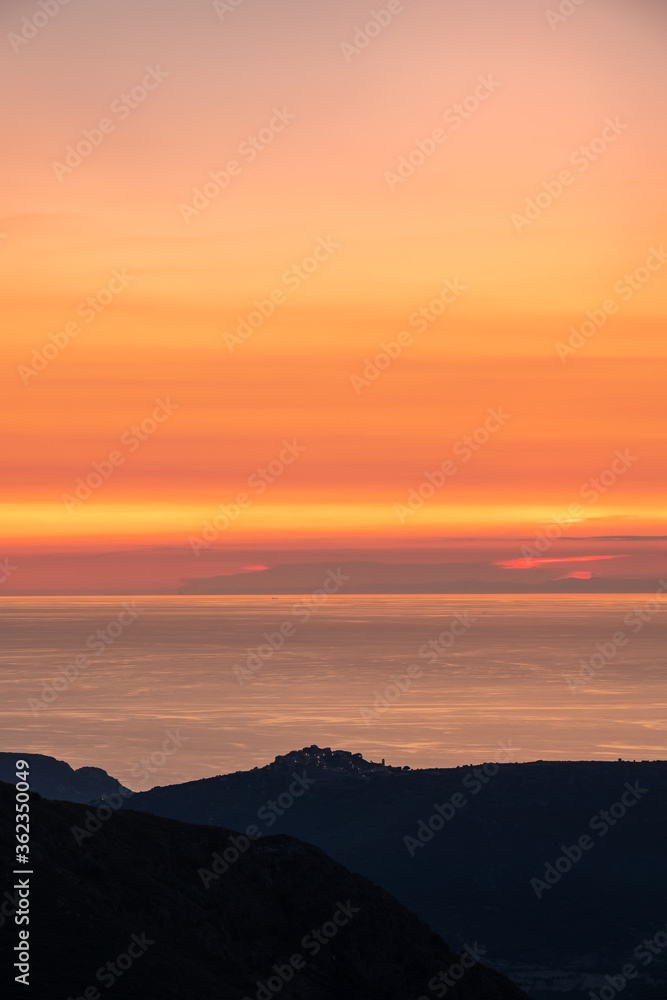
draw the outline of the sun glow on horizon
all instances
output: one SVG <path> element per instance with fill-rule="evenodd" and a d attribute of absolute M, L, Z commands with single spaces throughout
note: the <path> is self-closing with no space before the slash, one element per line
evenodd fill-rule
<path fill-rule="evenodd" d="M 368 9 L 355 0 L 337 6 L 303 5 L 287 19 L 268 9 L 260 20 L 246 7 L 221 21 L 213 8 L 147 0 L 141 7 L 122 1 L 64 12 L 0 69 L 16 98 L 8 110 L 8 130 L 22 138 L 4 157 L 0 218 L 4 267 L 0 296 L 6 316 L 4 503 L 0 511 L 11 552 L 146 547 L 186 545 L 217 517 L 216 546 L 245 546 L 247 566 L 265 563 L 267 549 L 383 548 L 387 560 L 416 544 L 433 560 L 446 542 L 469 536 L 514 538 L 545 530 L 578 504 L 559 542 L 579 534 L 662 535 L 664 468 L 661 433 L 667 363 L 664 335 L 667 265 L 660 222 L 667 204 L 662 174 L 667 138 L 657 129 L 667 72 L 658 41 L 664 18 L 655 4 L 584 5 L 556 31 L 530 0 L 410 6 L 393 26 L 348 60 L 340 46 Z M 10 0 L 0 14 L 7 35 L 16 29 L 18 7 Z M 62 586 L 71 592 L 78 569 L 63 569 Z M 252 501 L 224 525 L 240 494 Z M 143 87 L 136 107 L 121 97 Z M 176 587 L 176 568 L 160 569 Z M 286 442 L 299 453 L 287 461 Z M 128 586 L 137 569 L 127 562 Z"/>

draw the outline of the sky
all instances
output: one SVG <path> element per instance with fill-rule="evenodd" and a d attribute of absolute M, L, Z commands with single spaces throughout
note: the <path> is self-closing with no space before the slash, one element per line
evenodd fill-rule
<path fill-rule="evenodd" d="M 183 580 L 293 563 L 370 559 L 401 564 L 452 563 L 457 574 L 484 580 L 657 579 L 666 569 L 661 441 L 666 361 L 664 129 L 664 4 L 647 0 L 508 0 L 408 0 L 372 7 L 363 2 L 127 0 L 47 1 L 5 0 L 0 15 L 8 148 L 0 164 L 0 298 L 4 318 L 1 594 L 175 592 Z"/>

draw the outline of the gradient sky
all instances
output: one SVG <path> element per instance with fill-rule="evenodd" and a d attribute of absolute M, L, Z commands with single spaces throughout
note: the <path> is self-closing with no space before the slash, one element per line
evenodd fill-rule
<path fill-rule="evenodd" d="M 72 0 L 36 31 L 22 20 L 40 9 L 22 0 L 5 0 L 0 15 L 8 147 L 0 165 L 0 219 L 5 359 L 2 389 L 7 435 L 3 461 L 4 593 L 175 590 L 179 578 L 237 571 L 245 567 L 364 554 L 389 561 L 494 563 L 521 558 L 521 546 L 574 503 L 582 506 L 566 538 L 615 535 L 628 541 L 552 547 L 549 577 L 588 573 L 644 579 L 667 571 L 664 543 L 633 540 L 663 533 L 664 471 L 661 448 L 666 360 L 664 129 L 664 5 L 646 0 L 588 0 L 560 21 L 546 15 L 560 5 L 526 0 L 408 0 L 368 44 L 351 53 L 356 31 L 381 4 L 244 0 L 235 8 L 175 0 Z M 189 540 L 243 491 L 251 502 L 198 558 Z M 396 508 L 448 459 L 456 469 L 422 506 L 402 519 Z M 194 214 L 182 207 L 232 159 L 239 164 L 227 187 Z M 121 454 L 110 475 L 80 504 L 62 500 L 114 451 Z M 282 453 L 285 440 L 305 449 L 261 491 L 247 480 Z M 364 365 L 404 330 L 412 336 L 386 370 L 362 384 Z M 246 341 L 229 346 L 238 324 L 273 292 L 280 301 Z M 58 163 L 105 118 L 98 145 L 67 173 Z M 632 458 L 602 491 L 589 484 L 617 462 L 617 451 Z M 134 109 L 124 99 L 152 69 L 151 89 Z M 251 160 L 243 141 L 258 133 L 270 139 Z M 151 427 L 156 400 L 168 400 L 174 412 Z M 508 415 L 499 428 L 482 432 L 490 410 Z M 112 298 L 90 322 L 85 300 Z M 590 316 L 600 324 L 591 337 L 573 334 Z M 320 258 L 312 273 L 298 269 L 318 245 Z M 485 437 L 466 460 L 463 438 Z M 622 557 L 569 563 L 574 554 Z M 131 428 L 149 420 L 142 441 Z"/>

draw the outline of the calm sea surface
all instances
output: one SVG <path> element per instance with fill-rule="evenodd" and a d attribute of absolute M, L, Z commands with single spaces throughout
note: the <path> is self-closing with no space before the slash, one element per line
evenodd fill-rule
<path fill-rule="evenodd" d="M 667 601 L 651 604 L 651 595 L 575 596 L 371 596 L 330 596 L 325 604 L 304 608 L 310 597 L 139 597 L 132 618 L 132 598 L 4 598 L 1 603 L 0 713 L 3 750 L 47 753 L 77 766 L 96 764 L 137 789 L 263 765 L 280 753 L 315 743 L 409 766 L 447 766 L 493 760 L 665 758 L 667 719 Z M 133 778 L 143 758 L 152 758 L 150 781 Z M 182 744 L 166 757 L 161 745 L 178 729 Z"/>

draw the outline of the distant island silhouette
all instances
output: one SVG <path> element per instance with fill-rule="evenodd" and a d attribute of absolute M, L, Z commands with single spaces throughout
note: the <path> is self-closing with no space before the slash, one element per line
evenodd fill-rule
<path fill-rule="evenodd" d="M 535 560 L 535 567 L 527 572 L 485 565 L 472 569 L 469 563 L 411 564 L 358 560 L 335 563 L 288 563 L 247 572 L 183 579 L 178 588 L 179 594 L 274 595 L 304 594 L 320 591 L 331 594 L 542 594 L 655 593 L 665 589 L 657 579 L 610 578 L 591 575 L 590 580 L 577 577 L 536 580 L 535 574 L 544 575 L 549 571 Z M 470 574 L 481 569 L 482 573 L 477 577 Z"/>

